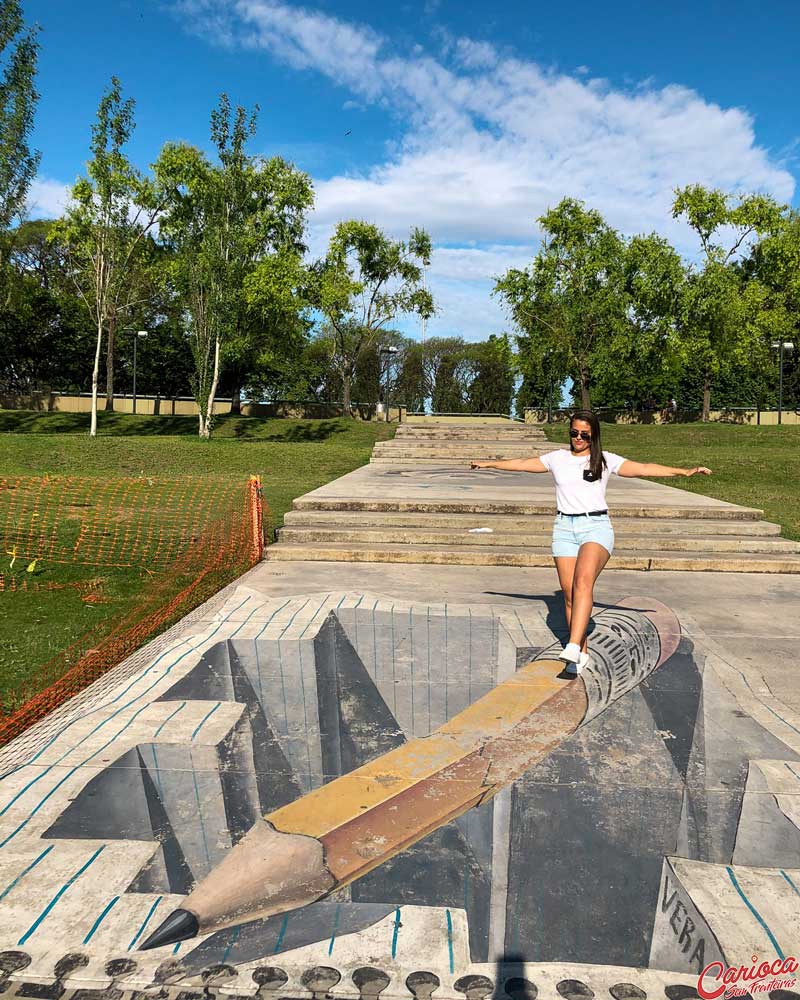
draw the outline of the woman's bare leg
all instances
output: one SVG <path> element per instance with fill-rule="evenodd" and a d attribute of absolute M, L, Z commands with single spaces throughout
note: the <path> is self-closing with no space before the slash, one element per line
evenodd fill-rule
<path fill-rule="evenodd" d="M 573 583 L 577 557 L 553 557 L 556 567 L 565 605 L 565 613 L 568 629 L 571 629 L 573 601 Z M 581 646 L 582 652 L 587 652 L 587 645 L 585 637 Z"/>
<path fill-rule="evenodd" d="M 578 644 L 585 652 L 587 644 L 586 634 L 593 607 L 593 591 L 594 583 L 610 557 L 608 551 L 597 542 L 586 542 L 581 546 L 575 563 L 572 582 L 572 595 L 570 619 L 570 642 Z"/>

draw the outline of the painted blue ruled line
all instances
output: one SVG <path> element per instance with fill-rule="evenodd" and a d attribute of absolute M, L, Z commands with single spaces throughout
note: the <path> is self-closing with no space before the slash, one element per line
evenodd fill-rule
<path fill-rule="evenodd" d="M 120 899 L 120 896 L 114 896 L 102 911 L 93 924 L 83 941 L 83 944 L 88 944 L 91 939 L 107 915 Z"/>
<path fill-rule="evenodd" d="M 183 701 L 158 727 L 154 733 L 153 739 L 157 738 L 166 724 L 186 706 L 187 702 Z"/>
<path fill-rule="evenodd" d="M 21 937 L 17 942 L 18 946 L 24 945 L 52 910 L 64 894 L 91 865 L 102 852 L 106 845 L 101 845 L 92 855 L 70 878 L 58 891 L 26 932 Z"/>
<path fill-rule="evenodd" d="M 794 882 L 786 872 L 782 869 L 780 869 L 780 874 L 798 896 L 800 896 L 800 891 Z"/>
<path fill-rule="evenodd" d="M 50 851 L 52 851 L 55 845 L 50 845 L 38 855 L 36 859 L 32 862 L 18 875 L 13 879 L 0 895 L 1 902 L 21 880 L 34 868 L 39 864 Z"/>
<path fill-rule="evenodd" d="M 288 924 L 289 917 L 288 914 L 283 919 L 276 943 L 274 950 L 274 954 L 277 954 L 281 948 Z"/>
<path fill-rule="evenodd" d="M 395 913 L 395 918 L 393 927 L 393 931 L 391 949 L 391 955 L 393 959 L 396 957 L 399 931 L 401 924 L 401 912 L 399 907 L 397 907 Z"/>
<path fill-rule="evenodd" d="M 200 731 L 206 722 L 221 706 L 221 702 L 218 702 L 203 718 L 192 733 L 190 739 L 194 739 Z"/>
<path fill-rule="evenodd" d="M 159 896 L 151 906 L 144 920 L 129 944 L 127 950 L 131 951 L 143 933 L 156 909 L 164 897 Z"/>
<path fill-rule="evenodd" d="M 453 929 L 451 912 L 448 908 L 446 911 L 448 944 L 449 960 L 449 969 L 450 973 L 454 973 L 454 960 L 453 937 Z"/>
<path fill-rule="evenodd" d="M 785 956 L 772 932 L 761 915 L 748 898 L 740 886 L 738 881 L 731 867 L 726 865 L 726 870 L 733 885 L 740 897 L 768 936 L 779 957 L 784 960 Z"/>
<path fill-rule="evenodd" d="M 337 903 L 334 916 L 334 922 L 328 950 L 328 955 L 332 954 L 333 949 L 339 922 L 340 910 L 340 904 Z"/>

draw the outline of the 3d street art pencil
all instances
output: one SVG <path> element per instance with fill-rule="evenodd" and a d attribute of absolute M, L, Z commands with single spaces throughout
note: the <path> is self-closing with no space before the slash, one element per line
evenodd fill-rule
<path fill-rule="evenodd" d="M 352 882 L 472 808 L 481 805 L 555 750 L 564 740 L 642 682 L 677 649 L 681 629 L 673 613 L 659 602 L 629 600 L 597 614 L 591 640 L 592 663 L 576 678 L 565 678 L 562 662 L 547 653 L 523 667 L 428 736 L 415 739 L 265 815 L 140 947 L 147 950 L 307 905 Z"/>

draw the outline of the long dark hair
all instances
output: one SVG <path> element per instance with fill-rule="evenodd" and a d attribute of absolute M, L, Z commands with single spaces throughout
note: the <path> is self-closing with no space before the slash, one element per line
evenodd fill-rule
<path fill-rule="evenodd" d="M 590 425 L 592 437 L 590 445 L 590 451 L 589 472 L 592 480 L 599 480 L 602 476 L 603 470 L 607 465 L 602 451 L 600 425 L 597 415 L 592 410 L 577 410 L 570 415 L 570 430 L 575 421 L 583 421 Z M 569 444 L 572 450 L 572 443 Z"/>

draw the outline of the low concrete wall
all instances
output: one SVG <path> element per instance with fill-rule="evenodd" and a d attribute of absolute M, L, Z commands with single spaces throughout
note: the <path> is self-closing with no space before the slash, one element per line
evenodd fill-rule
<path fill-rule="evenodd" d="M 711 411 L 708 418 L 712 421 L 748 425 L 778 425 L 778 410 L 763 410 L 759 412 L 754 409 L 732 409 Z M 601 421 L 625 424 L 663 424 L 659 411 L 642 412 L 625 410 L 608 410 L 599 408 L 595 411 Z M 701 412 L 697 410 L 679 410 L 675 418 L 670 419 L 667 423 L 688 423 L 701 421 Z M 547 410 L 526 408 L 524 412 L 525 422 L 539 424 L 547 422 Z M 800 414 L 792 409 L 784 409 L 781 416 L 781 423 L 785 425 L 800 425 Z M 570 410 L 552 411 L 552 422 L 566 422 L 569 418 Z"/>
<path fill-rule="evenodd" d="M 327 419 L 343 416 L 342 403 L 311 401 L 244 402 L 241 407 L 242 416 L 263 418 L 282 417 L 301 419 Z M 27 396 L 0 396 L 0 409 L 21 409 L 47 412 L 89 413 L 91 409 L 91 394 L 64 394 L 51 392 L 47 393 L 34 393 Z M 192 397 L 169 398 L 137 395 L 136 413 L 142 415 L 179 416 L 198 416 L 198 406 Z M 351 403 L 354 418 L 367 421 L 385 418 L 385 414 L 377 414 L 375 404 Z M 132 396 L 114 396 L 114 411 L 120 413 L 133 413 Z M 231 409 L 231 400 L 217 398 L 214 403 L 213 411 L 215 415 L 229 414 Z M 391 406 L 389 414 L 390 422 L 402 422 L 405 418 L 405 407 Z M 98 398 L 98 409 L 105 409 L 105 394 Z"/>

